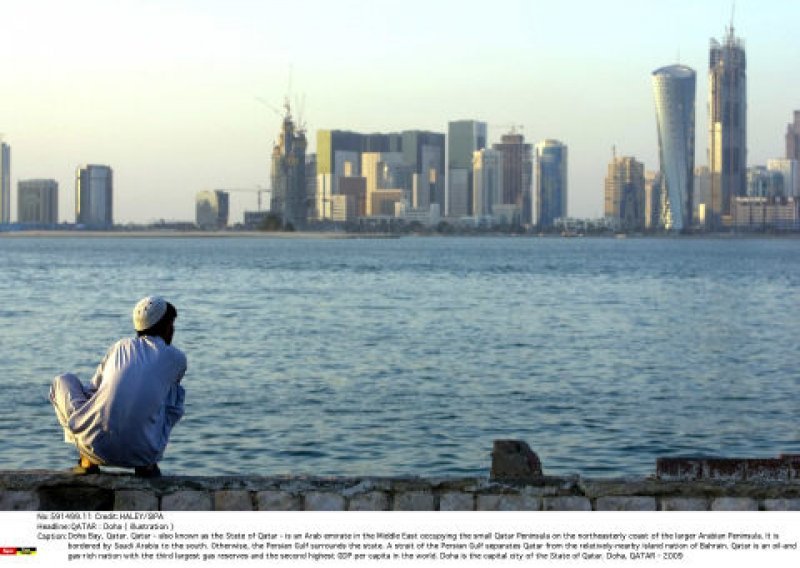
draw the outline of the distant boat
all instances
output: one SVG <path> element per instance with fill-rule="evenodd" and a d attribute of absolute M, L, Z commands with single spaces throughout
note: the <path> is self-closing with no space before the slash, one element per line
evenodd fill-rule
<path fill-rule="evenodd" d="M 619 239 L 623 239 L 627 238 L 627 234 L 625 233 L 615 233 L 615 238 Z"/>

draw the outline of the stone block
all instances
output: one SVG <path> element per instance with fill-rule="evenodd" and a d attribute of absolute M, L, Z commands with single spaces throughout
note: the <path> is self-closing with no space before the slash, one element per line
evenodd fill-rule
<path fill-rule="evenodd" d="M 764 509 L 767 511 L 800 511 L 800 499 L 792 498 L 794 499 L 764 499 Z"/>
<path fill-rule="evenodd" d="M 253 504 L 250 492 L 241 490 L 223 490 L 214 492 L 214 510 L 219 511 L 253 511 Z"/>
<path fill-rule="evenodd" d="M 158 499 L 152 491 L 136 490 L 117 490 L 115 493 L 114 510 L 129 511 L 158 511 Z"/>
<path fill-rule="evenodd" d="M 756 500 L 752 498 L 740 497 L 721 497 L 713 500 L 711 504 L 711 511 L 758 511 L 758 504 Z"/>
<path fill-rule="evenodd" d="M 373 491 L 352 496 L 347 507 L 351 511 L 384 511 L 389 509 L 389 501 L 388 496 L 385 492 L 379 491 Z"/>
<path fill-rule="evenodd" d="M 592 511 L 591 501 L 588 498 L 579 496 L 561 496 L 559 497 L 547 497 L 543 498 L 543 510 L 550 511 Z"/>
<path fill-rule="evenodd" d="M 474 510 L 475 500 L 474 495 L 470 493 L 449 492 L 447 493 L 443 493 L 440 497 L 440 502 L 439 511 L 470 511 Z"/>
<path fill-rule="evenodd" d="M 709 500 L 704 498 L 672 497 L 666 497 L 661 499 L 661 510 L 666 511 L 707 511 L 709 508 Z"/>
<path fill-rule="evenodd" d="M 84 486 L 56 485 L 41 488 L 38 493 L 40 501 L 40 510 L 65 511 L 102 511 L 113 510 L 115 498 L 114 490 L 100 487 Z"/>
<path fill-rule="evenodd" d="M 338 493 L 322 492 L 310 492 L 305 495 L 304 509 L 308 511 L 344 511 L 346 503 L 344 497 Z"/>
<path fill-rule="evenodd" d="M 0 510 L 5 511 L 34 511 L 39 510 L 40 501 L 39 497 L 35 491 L 0 490 Z"/>
<path fill-rule="evenodd" d="M 607 496 L 605 497 L 597 497 L 595 505 L 595 510 L 600 511 L 656 511 L 656 502 L 655 497 L 643 496 Z"/>
<path fill-rule="evenodd" d="M 161 510 L 166 511 L 212 511 L 212 501 L 210 493 L 203 491 L 183 490 L 163 496 L 161 502 Z"/>
<path fill-rule="evenodd" d="M 786 481 L 790 479 L 791 473 L 791 462 L 778 459 L 749 459 L 745 461 L 746 469 L 746 477 L 748 481 Z"/>
<path fill-rule="evenodd" d="M 270 490 L 260 491 L 256 493 L 256 500 L 258 511 L 296 511 L 304 509 L 301 498 L 287 491 Z"/>
<path fill-rule="evenodd" d="M 394 510 L 409 511 L 430 511 L 434 510 L 434 495 L 428 492 L 418 491 L 410 491 L 402 493 L 395 494 L 394 505 Z"/>
<path fill-rule="evenodd" d="M 486 495 L 477 495 L 477 510 L 482 511 L 539 511 L 542 507 L 542 499 L 536 496 L 520 494 L 499 494 L 495 495 L 490 494 Z"/>
<path fill-rule="evenodd" d="M 495 440 L 493 444 L 491 473 L 490 480 L 523 480 L 542 477 L 542 464 L 537 454 L 533 452 L 526 442 L 519 440 Z"/>

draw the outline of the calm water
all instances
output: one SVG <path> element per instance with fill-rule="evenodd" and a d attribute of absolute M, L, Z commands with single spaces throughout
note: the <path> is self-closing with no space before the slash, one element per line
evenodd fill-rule
<path fill-rule="evenodd" d="M 773 457 L 782 452 L 800 452 L 800 356 L 799 351 L 800 240 L 413 238 L 391 240 L 168 239 L 0 238 L 0 468 L 65 468 L 72 464 L 74 449 L 64 443 L 46 394 L 53 375 L 71 370 L 87 381 L 110 343 L 131 333 L 130 311 L 139 296 L 162 293 L 179 307 L 175 344 L 188 354 L 186 418 L 175 428 L 162 468 L 171 473 L 487 475 L 494 438 L 525 438 L 541 456 L 546 474 L 650 474 L 658 455 L 710 454 Z"/>

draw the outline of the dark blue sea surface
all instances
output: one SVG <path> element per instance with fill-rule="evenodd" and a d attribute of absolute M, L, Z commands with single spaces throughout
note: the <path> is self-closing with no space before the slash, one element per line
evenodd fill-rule
<path fill-rule="evenodd" d="M 87 381 L 111 342 L 132 333 L 130 310 L 140 297 L 158 292 L 179 308 L 175 344 L 188 355 L 186 418 L 175 428 L 162 468 L 173 474 L 488 475 L 493 439 L 524 438 L 539 453 L 546 473 L 603 476 L 652 473 L 658 455 L 710 455 L 774 457 L 783 452 L 800 453 L 800 309 L 800 239 L 415 238 L 353 240 L 242 238 L 0 238 L 0 468 L 67 468 L 76 452 L 64 440 L 46 395 L 53 375 L 71 370 Z"/>

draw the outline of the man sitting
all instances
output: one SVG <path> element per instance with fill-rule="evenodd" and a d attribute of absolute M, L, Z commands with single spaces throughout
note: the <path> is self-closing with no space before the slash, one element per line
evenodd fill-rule
<path fill-rule="evenodd" d="M 84 386 L 75 374 L 61 374 L 54 379 L 49 395 L 58 419 L 64 430 L 66 442 L 75 444 L 80 455 L 79 463 L 72 471 L 77 474 L 99 473 L 99 465 L 134 468 L 138 477 L 157 477 L 161 475 L 157 464 L 162 459 L 172 428 L 184 414 L 184 389 L 180 383 L 187 369 L 187 359 L 183 352 L 171 345 L 177 312 L 174 306 L 160 297 L 150 296 L 139 301 L 133 311 L 133 323 L 138 337 L 121 339 L 111 347 L 97 369 L 88 386 Z"/>

